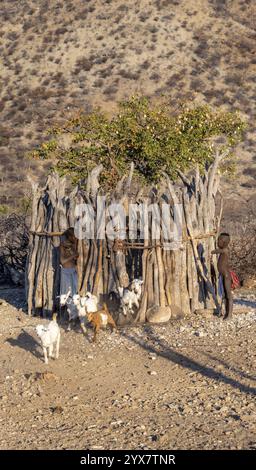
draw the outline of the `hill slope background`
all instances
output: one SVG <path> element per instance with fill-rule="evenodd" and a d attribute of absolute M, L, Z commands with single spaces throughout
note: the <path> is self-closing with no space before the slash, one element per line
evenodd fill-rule
<path fill-rule="evenodd" d="M 248 121 L 248 130 L 245 140 L 237 149 L 239 163 L 236 177 L 232 180 L 224 179 L 225 211 L 233 220 L 256 203 L 256 167 L 255 144 L 256 92 L 255 88 L 256 62 L 256 3 L 252 0 L 143 0 L 139 2 L 115 0 L 65 0 L 14 1 L 2 0 L 0 7 L 0 55 L 1 59 L 0 96 L 1 121 L 0 130 L 0 207 L 18 208 L 29 187 L 26 175 L 31 173 L 40 180 L 47 170 L 50 162 L 41 163 L 27 159 L 26 153 L 43 139 L 48 128 L 68 118 L 76 109 L 89 110 L 98 104 L 110 113 L 115 111 L 117 101 L 136 93 L 152 96 L 167 94 L 172 98 L 174 105 L 181 100 L 193 100 L 197 103 L 206 102 L 216 107 L 221 106 L 231 110 L 239 109 Z"/>

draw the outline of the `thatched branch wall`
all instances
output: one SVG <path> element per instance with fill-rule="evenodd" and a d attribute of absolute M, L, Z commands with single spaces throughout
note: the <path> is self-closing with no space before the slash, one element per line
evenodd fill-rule
<path fill-rule="evenodd" d="M 176 249 L 164 249 L 164 226 L 161 220 L 159 241 L 153 239 L 149 222 L 149 238 L 130 240 L 127 227 L 122 233 L 120 227 L 116 226 L 116 240 L 104 239 L 86 239 L 78 241 L 79 256 L 77 266 L 80 292 L 91 291 L 103 299 L 112 291 L 118 292 L 118 287 L 127 287 L 133 278 L 142 277 L 144 282 L 143 292 L 139 310 L 132 320 L 144 322 L 151 308 L 169 308 L 174 311 L 174 305 L 187 314 L 201 309 L 219 307 L 216 288 L 217 274 L 216 264 L 210 262 L 210 253 L 214 248 L 221 215 L 221 207 L 217 209 L 216 199 L 219 192 L 219 183 L 218 166 L 222 156 L 217 154 L 215 161 L 201 176 L 197 168 L 194 176 L 188 178 L 180 173 L 181 185 L 173 185 L 167 175 L 163 175 L 163 179 L 159 185 L 150 189 L 147 195 L 142 195 L 142 191 L 135 193 L 132 187 L 133 165 L 130 174 L 119 182 L 115 190 L 107 195 L 107 206 L 114 201 L 123 205 L 128 221 L 129 213 L 129 203 L 138 204 L 142 202 L 149 204 L 157 203 L 160 208 L 163 203 L 169 203 L 170 220 L 174 224 L 174 204 L 181 204 L 182 212 L 182 244 Z M 27 297 L 29 314 L 39 311 L 45 316 L 57 308 L 60 276 L 59 246 L 62 232 L 70 226 L 74 226 L 76 220 L 75 209 L 81 202 L 90 203 L 98 218 L 102 217 L 99 204 L 99 197 L 103 195 L 98 179 L 103 168 L 99 165 L 89 174 L 85 190 L 77 187 L 67 195 L 66 180 L 55 174 L 50 175 L 44 188 L 33 185 L 33 201 L 29 251 L 27 266 Z"/>

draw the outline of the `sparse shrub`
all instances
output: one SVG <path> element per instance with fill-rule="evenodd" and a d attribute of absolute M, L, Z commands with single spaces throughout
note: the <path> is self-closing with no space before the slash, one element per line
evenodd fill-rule
<path fill-rule="evenodd" d="M 107 62 L 108 58 L 106 55 L 102 55 L 98 57 L 97 57 L 94 62 L 96 64 L 103 64 Z"/>
<path fill-rule="evenodd" d="M 104 69 L 100 70 L 99 73 L 100 77 L 105 78 L 109 77 L 110 75 L 111 77 L 112 66 L 110 65 Z"/>
<path fill-rule="evenodd" d="M 117 9 L 117 11 L 128 12 L 129 9 L 127 5 L 124 4 L 120 5 Z"/>
<path fill-rule="evenodd" d="M 68 29 L 65 27 L 59 27 L 61 28 L 57 28 L 54 33 L 56 36 L 66 34 L 64 33 L 68 32 Z"/>
<path fill-rule="evenodd" d="M 163 8 L 169 7 L 173 6 L 178 5 L 180 4 L 180 0 L 156 0 L 155 4 L 156 4 L 157 9 L 161 10 Z"/>
<path fill-rule="evenodd" d="M 57 72 L 57 73 L 52 76 L 54 77 L 52 77 L 54 81 L 58 82 L 62 78 L 63 74 L 62 72 Z"/>
<path fill-rule="evenodd" d="M 154 25 L 149 25 L 147 29 L 148 29 L 148 31 L 154 34 L 158 32 L 158 28 Z"/>
<path fill-rule="evenodd" d="M 177 86 L 178 82 L 179 84 L 180 82 L 183 77 L 178 73 L 175 74 L 173 74 L 168 80 L 167 78 L 166 85 L 170 87 L 174 87 Z"/>
<path fill-rule="evenodd" d="M 16 75 L 19 75 L 22 71 L 22 66 L 20 64 L 16 64 L 14 70 Z"/>
<path fill-rule="evenodd" d="M 230 74 L 225 77 L 225 83 L 229 85 L 230 84 L 235 84 L 239 86 L 241 86 L 243 82 L 243 76 L 236 73 L 232 74 L 228 73 Z"/>
<path fill-rule="evenodd" d="M 16 41 L 19 37 L 18 33 L 13 31 L 14 32 L 7 33 L 7 38 L 11 41 Z"/>
<path fill-rule="evenodd" d="M 105 89 L 104 89 L 103 93 L 106 95 L 113 95 L 111 96 L 115 95 L 118 90 L 116 86 L 112 85 L 109 86 Z"/>
<path fill-rule="evenodd" d="M 198 56 L 202 59 L 206 58 L 208 55 L 209 50 L 209 46 L 208 46 L 207 42 L 202 42 L 196 47 L 195 52 Z"/>
<path fill-rule="evenodd" d="M 147 70 L 150 66 L 150 62 L 147 60 L 145 60 L 141 65 L 140 67 L 143 69 Z"/>
<path fill-rule="evenodd" d="M 150 75 L 149 79 L 155 81 L 160 80 L 160 78 L 161 78 L 159 74 L 155 72 L 154 72 Z"/>
<path fill-rule="evenodd" d="M 88 10 L 86 7 L 85 9 L 76 14 L 74 18 L 76 20 L 85 20 L 87 18 L 88 14 Z"/>
<path fill-rule="evenodd" d="M 93 66 L 93 59 L 84 57 L 82 58 L 77 59 L 76 64 L 76 72 L 78 73 L 82 70 L 86 71 L 90 71 Z"/>
<path fill-rule="evenodd" d="M 202 80 L 198 79 L 193 79 L 190 84 L 190 88 L 196 90 L 204 90 L 204 84 Z"/>
<path fill-rule="evenodd" d="M 24 33 L 25 32 L 26 32 L 32 27 L 30 22 L 29 21 L 25 21 L 22 27 Z"/>
<path fill-rule="evenodd" d="M 173 19 L 174 15 L 175 14 L 170 13 L 172 14 L 165 15 L 163 16 L 163 20 L 168 20 L 168 21 L 172 19 Z"/>
<path fill-rule="evenodd" d="M 144 12 L 139 16 L 139 20 L 142 22 L 145 22 L 150 16 L 150 14 L 145 12 Z"/>
<path fill-rule="evenodd" d="M 28 104 L 24 101 L 23 101 L 19 103 L 17 109 L 20 111 L 24 111 L 26 109 L 27 105 Z"/>
<path fill-rule="evenodd" d="M 124 78 L 131 80 L 137 80 L 139 78 L 140 74 L 137 70 L 137 72 L 132 72 L 129 70 L 123 69 L 122 68 L 119 72 L 120 75 Z"/>
<path fill-rule="evenodd" d="M 207 59 L 207 63 L 211 66 L 209 67 L 217 67 L 219 63 L 221 58 L 221 54 L 217 53 L 213 53 L 213 54 L 208 55 Z"/>
<path fill-rule="evenodd" d="M 236 68 L 241 70 L 246 69 L 247 69 L 248 65 L 247 62 L 243 61 L 241 62 L 240 62 L 236 64 Z M 255 62 L 256 64 L 256 60 L 255 58 Z"/>
<path fill-rule="evenodd" d="M 255 275 L 256 265 L 256 252 L 255 248 L 256 244 L 256 232 L 255 215 L 254 211 L 250 213 L 240 221 L 241 229 L 241 234 L 237 233 L 236 235 L 232 237 L 231 244 L 231 260 L 232 266 L 242 280 L 245 276 L 249 274 Z M 244 229 L 246 226 L 246 232 Z"/>
<path fill-rule="evenodd" d="M 43 44 L 49 43 L 53 41 L 52 33 L 49 32 L 48 34 L 44 36 L 43 40 Z"/>
<path fill-rule="evenodd" d="M 202 89 L 203 92 L 206 98 L 211 101 L 212 99 L 216 97 L 216 91 L 213 89 L 208 90 L 204 90 Z M 200 79 L 196 80 L 196 82 L 201 81 L 199 80 Z M 193 81 L 195 82 L 195 80 Z"/>
<path fill-rule="evenodd" d="M 102 87 L 103 83 L 104 85 L 104 80 L 102 79 L 97 79 L 94 83 L 94 87 L 100 87 L 98 88 Z"/>

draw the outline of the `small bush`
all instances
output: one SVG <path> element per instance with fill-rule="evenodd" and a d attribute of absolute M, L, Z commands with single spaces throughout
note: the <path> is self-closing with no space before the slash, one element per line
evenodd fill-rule
<path fill-rule="evenodd" d="M 132 72 L 128 70 L 124 69 L 121 69 L 119 72 L 120 75 L 124 78 L 131 80 L 137 80 L 139 78 L 140 74 L 139 72 Z"/>
<path fill-rule="evenodd" d="M 104 80 L 102 79 L 98 79 L 94 82 L 93 86 L 95 87 L 99 87 L 99 88 L 103 86 L 104 82 Z"/>
<path fill-rule="evenodd" d="M 111 96 L 115 95 L 118 90 L 116 86 L 112 85 L 109 86 L 105 89 L 104 89 L 103 93 L 106 95 L 113 95 Z"/>
<path fill-rule="evenodd" d="M 89 58 L 83 57 L 85 58 L 81 58 L 77 59 L 76 64 L 76 72 L 78 73 L 82 70 L 86 71 L 90 71 L 92 69 L 93 65 L 93 60 L 90 58 Z"/>
<path fill-rule="evenodd" d="M 149 78 L 151 79 L 149 80 L 157 81 L 161 79 L 160 75 L 157 73 L 155 72 L 151 74 Z"/>

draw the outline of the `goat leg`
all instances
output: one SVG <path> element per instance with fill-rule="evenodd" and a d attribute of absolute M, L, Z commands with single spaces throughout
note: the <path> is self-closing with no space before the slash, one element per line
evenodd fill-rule
<path fill-rule="evenodd" d="M 109 324 L 111 328 L 111 332 L 113 332 L 113 330 L 117 328 L 115 322 L 112 317 L 109 316 L 108 319 L 108 324 Z"/>
<path fill-rule="evenodd" d="M 87 332 L 87 330 L 85 326 L 85 318 L 81 318 L 83 319 L 80 319 L 80 325 L 83 333 L 86 334 Z"/>
<path fill-rule="evenodd" d="M 43 347 L 44 359 L 45 364 L 48 364 L 47 349 L 48 348 Z"/>
<path fill-rule="evenodd" d="M 59 333 L 57 339 L 56 344 L 56 348 L 55 359 L 58 359 L 59 355 L 60 338 L 60 335 Z"/>
<path fill-rule="evenodd" d="M 49 347 L 49 358 L 52 358 L 53 356 L 53 345 L 52 343 Z"/>
<path fill-rule="evenodd" d="M 93 342 L 96 342 L 96 338 L 98 330 L 99 330 L 99 326 L 97 325 L 95 325 L 94 332 Z"/>

